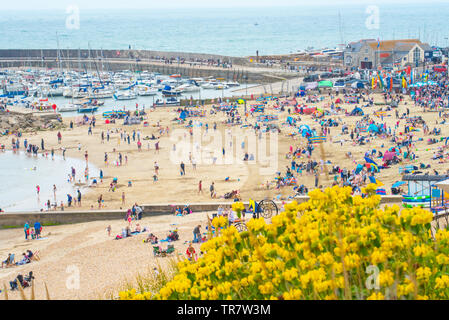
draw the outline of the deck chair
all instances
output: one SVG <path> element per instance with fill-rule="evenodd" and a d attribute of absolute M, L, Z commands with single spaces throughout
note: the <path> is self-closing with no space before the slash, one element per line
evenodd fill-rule
<path fill-rule="evenodd" d="M 175 250 L 174 245 L 170 245 L 167 247 L 167 251 L 166 249 L 165 254 L 170 254 L 174 253 Z"/>
<path fill-rule="evenodd" d="M 39 252 L 37 249 L 33 254 L 32 259 L 31 257 L 31 261 L 39 261 L 40 259 Z"/>
<path fill-rule="evenodd" d="M 159 246 L 153 246 L 153 253 L 155 257 L 162 256 L 164 256 L 164 252 L 161 250 Z"/>

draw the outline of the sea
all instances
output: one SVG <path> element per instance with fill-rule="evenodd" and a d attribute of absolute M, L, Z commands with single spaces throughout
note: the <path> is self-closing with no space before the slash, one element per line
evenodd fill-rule
<path fill-rule="evenodd" d="M 56 155 L 52 161 L 50 153 L 47 157 L 40 155 L 36 157 L 28 155 L 24 152 L 13 153 L 11 150 L 0 153 L 0 208 L 6 212 L 33 211 L 39 211 L 46 208 L 47 200 L 50 200 L 51 204 L 57 202 L 58 206 L 62 200 L 67 206 L 67 193 L 75 196 L 79 187 L 82 194 L 88 192 L 86 187 L 79 186 L 79 182 L 85 182 L 84 173 L 86 165 L 84 160 L 66 157 L 66 159 Z M 99 169 L 89 163 L 89 173 L 90 177 L 99 177 Z M 73 166 L 76 172 L 75 177 L 77 184 L 69 182 L 68 176 L 71 172 Z M 56 185 L 56 200 L 53 191 L 53 185 Z M 40 185 L 40 192 L 38 196 L 36 186 Z"/>
<path fill-rule="evenodd" d="M 4 11 L 0 10 L 0 49 L 43 49 L 47 48 L 74 49 L 82 48 L 103 49 L 123 49 L 148 50 L 205 53 L 242 57 L 256 55 L 256 50 L 261 55 L 292 53 L 312 47 L 318 49 L 327 47 L 331 48 L 364 38 L 389 39 L 418 38 L 433 45 L 448 46 L 449 26 L 447 20 L 449 9 L 449 3 L 440 1 L 436 2 L 432 1 L 392 3 L 385 2 L 369 5 L 354 4 L 318 6 L 308 5 L 289 7 L 266 7 L 210 9 L 122 9 L 86 10 L 81 6 L 74 11 L 67 10 Z"/>

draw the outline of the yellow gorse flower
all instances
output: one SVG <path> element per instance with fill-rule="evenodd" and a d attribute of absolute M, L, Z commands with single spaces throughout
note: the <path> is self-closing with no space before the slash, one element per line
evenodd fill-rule
<path fill-rule="evenodd" d="M 324 191 L 314 190 L 309 193 L 309 201 L 299 204 L 294 201 L 285 205 L 283 211 L 268 223 L 262 218 L 247 221 L 248 231 L 240 233 L 223 217 L 213 219 L 212 224 L 218 230 L 213 238 L 202 244 L 201 250 L 206 253 L 195 262 L 183 261 L 178 263 L 176 275 L 155 293 L 130 291 L 119 292 L 120 299 L 290 299 L 449 299 L 449 230 L 439 230 L 433 238 L 429 228 L 433 218 L 432 213 L 421 208 L 404 209 L 400 211 L 398 206 L 379 208 L 380 197 L 375 194 L 375 186 L 370 185 L 365 190 L 369 197 L 351 196 L 351 188 L 332 187 Z M 233 211 L 243 210 L 243 204 L 236 201 L 233 205 Z"/>

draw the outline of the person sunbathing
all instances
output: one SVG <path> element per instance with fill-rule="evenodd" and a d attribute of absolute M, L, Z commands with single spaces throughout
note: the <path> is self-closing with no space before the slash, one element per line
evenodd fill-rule
<path fill-rule="evenodd" d="M 16 262 L 16 265 L 23 265 L 29 263 L 30 263 L 30 259 L 28 257 L 25 253 L 22 254 L 23 256 L 22 260 L 18 261 L 20 262 Z"/>
<path fill-rule="evenodd" d="M 140 233 L 141 231 L 141 227 L 139 223 L 138 225 L 137 223 L 136 228 L 134 232 L 136 232 Z"/>

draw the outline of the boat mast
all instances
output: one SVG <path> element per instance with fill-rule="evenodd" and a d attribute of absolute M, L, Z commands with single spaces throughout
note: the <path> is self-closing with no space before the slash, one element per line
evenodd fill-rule
<path fill-rule="evenodd" d="M 58 33 L 56 32 L 57 49 L 57 55 L 58 67 L 58 71 L 60 75 L 61 73 L 61 58 L 60 54 L 59 45 Z"/>
<path fill-rule="evenodd" d="M 79 47 L 78 54 L 78 64 L 79 72 L 81 72 L 81 58 L 80 49 Z"/>

